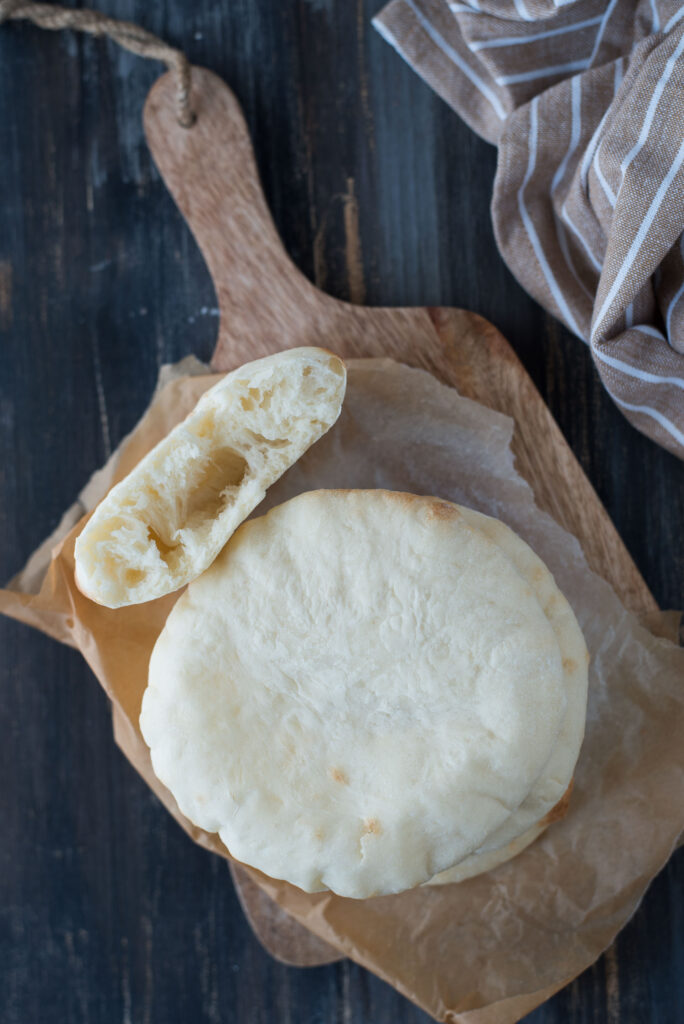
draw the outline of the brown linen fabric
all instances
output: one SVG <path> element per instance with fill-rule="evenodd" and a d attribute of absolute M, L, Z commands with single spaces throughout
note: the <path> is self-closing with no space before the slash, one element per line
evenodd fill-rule
<path fill-rule="evenodd" d="M 466 121 L 478 134 L 499 147 L 492 211 L 497 242 L 507 264 L 524 288 L 590 346 L 598 373 L 615 402 L 636 428 L 684 459 L 684 5 L 680 0 L 407 0 L 392 0 L 373 21 L 376 28 Z"/>

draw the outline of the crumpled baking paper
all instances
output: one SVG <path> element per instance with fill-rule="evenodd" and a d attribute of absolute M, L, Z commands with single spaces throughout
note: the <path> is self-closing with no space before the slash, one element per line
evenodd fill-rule
<path fill-rule="evenodd" d="M 609 585 L 589 570 L 578 542 L 535 505 L 531 489 L 516 471 L 510 449 L 513 421 L 461 396 L 426 373 L 384 359 L 350 362 L 347 395 L 340 420 L 270 491 L 255 515 L 305 490 L 336 487 L 385 488 L 438 496 L 470 506 L 509 523 L 547 563 L 578 616 L 592 657 L 587 726 L 568 815 L 516 859 L 485 875 L 460 884 L 361 901 L 325 894 L 309 895 L 248 868 L 255 881 L 288 912 L 325 941 L 386 980 L 438 1020 L 463 1024 L 509 1024 L 534 1008 L 596 960 L 633 913 L 649 883 L 667 861 L 684 827 L 684 649 L 647 631 L 623 606 Z M 0 610 L 80 649 L 112 701 L 115 737 L 128 758 L 194 840 L 222 856 L 229 856 L 217 836 L 199 830 L 181 815 L 170 793 L 156 780 L 137 724 L 151 650 L 178 593 L 137 607 L 109 610 L 90 602 L 74 583 L 74 542 L 88 510 L 190 409 L 204 390 L 217 380 L 193 358 L 165 371 L 148 412 L 103 469 L 96 474 L 53 535 L 0 595 Z"/>

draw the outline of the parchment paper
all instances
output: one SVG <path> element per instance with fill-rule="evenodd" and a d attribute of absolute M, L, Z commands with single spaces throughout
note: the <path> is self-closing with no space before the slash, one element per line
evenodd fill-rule
<path fill-rule="evenodd" d="M 625 610 L 611 588 L 588 569 L 578 542 L 535 506 L 531 490 L 515 470 L 510 449 L 513 421 L 459 396 L 426 373 L 381 359 L 351 362 L 347 397 L 339 423 L 272 488 L 258 513 L 303 491 L 320 487 L 383 487 L 445 497 L 501 518 L 524 537 L 549 566 L 578 616 L 592 656 L 587 729 L 568 815 L 518 858 L 486 875 L 460 884 L 364 901 L 349 900 L 326 894 L 311 896 L 250 869 L 252 876 L 278 903 L 319 936 L 389 982 L 439 1020 L 467 1024 L 506 1024 L 524 1015 L 592 963 L 633 913 L 650 881 L 666 862 L 684 826 L 684 650 L 649 633 Z M 95 605 L 80 594 L 73 579 L 74 540 L 81 527 L 80 516 L 186 413 L 216 377 L 196 374 L 202 365 L 191 359 L 170 372 L 139 425 L 65 515 L 60 527 L 0 596 L 0 610 L 79 648 L 113 702 L 115 738 L 130 760 L 193 839 L 218 854 L 229 856 L 217 837 L 191 826 L 155 777 L 137 722 L 151 648 L 178 594 L 133 608 L 112 611 Z"/>

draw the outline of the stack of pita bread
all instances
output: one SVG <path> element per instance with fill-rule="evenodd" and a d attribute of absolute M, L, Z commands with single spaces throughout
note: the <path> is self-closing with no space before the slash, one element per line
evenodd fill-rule
<path fill-rule="evenodd" d="M 588 653 L 574 614 L 541 559 L 504 523 L 436 498 L 376 490 L 306 492 L 258 518 L 243 522 L 275 480 L 337 421 L 344 396 L 345 370 L 341 360 L 320 349 L 293 349 L 239 368 L 206 393 L 193 411 L 101 503 L 76 541 L 77 582 L 86 595 L 112 608 L 149 600 L 190 584 L 176 602 L 154 647 L 140 721 L 155 772 L 193 824 L 218 835 L 235 858 L 310 892 L 329 890 L 346 897 L 363 898 L 463 880 L 511 859 L 565 812 L 585 727 Z"/>

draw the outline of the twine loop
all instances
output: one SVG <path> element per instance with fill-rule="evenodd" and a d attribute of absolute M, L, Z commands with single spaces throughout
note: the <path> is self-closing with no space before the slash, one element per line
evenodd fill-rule
<path fill-rule="evenodd" d="M 176 106 L 178 123 L 185 128 L 190 128 L 196 119 L 190 104 L 191 82 L 191 66 L 183 52 L 170 46 L 156 36 L 134 23 L 114 19 L 96 11 L 85 9 L 72 9 L 53 4 L 32 2 L 28 0 L 0 0 L 0 24 L 9 20 L 27 20 L 39 27 L 50 30 L 71 29 L 95 36 L 104 36 L 110 38 L 123 48 L 139 56 L 163 62 L 173 74 L 176 82 Z"/>

